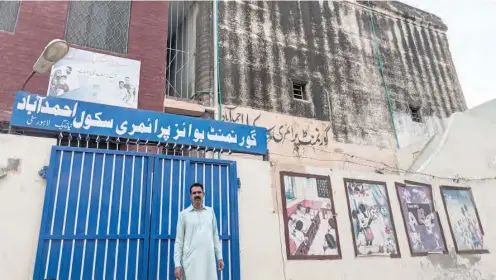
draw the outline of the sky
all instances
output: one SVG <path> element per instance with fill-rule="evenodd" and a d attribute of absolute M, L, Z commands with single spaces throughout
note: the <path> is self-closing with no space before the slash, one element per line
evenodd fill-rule
<path fill-rule="evenodd" d="M 452 55 L 456 69 L 464 94 L 469 109 L 488 101 L 496 98 L 496 71 L 493 70 L 496 65 L 496 21 L 495 17 L 496 7 L 496 0 L 399 0 L 402 2 L 434 14 L 440 17 L 448 27 L 448 38 Z"/>

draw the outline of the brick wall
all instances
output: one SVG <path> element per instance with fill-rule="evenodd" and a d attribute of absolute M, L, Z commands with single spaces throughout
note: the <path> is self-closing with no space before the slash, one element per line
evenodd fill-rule
<path fill-rule="evenodd" d="M 0 121 L 10 120 L 11 109 L 16 91 L 20 89 L 25 79 L 31 72 L 32 66 L 48 42 L 54 39 L 63 39 L 65 30 L 69 3 L 62 1 L 22 1 L 16 30 L 14 34 L 0 31 L 0 59 L 1 63 L 0 76 Z M 165 88 L 166 53 L 167 33 L 167 2 L 146 2 L 141 1 L 131 3 L 131 20 L 130 24 L 128 52 L 127 56 L 117 55 L 141 61 L 141 70 L 139 100 L 138 108 L 157 111 L 162 111 Z M 48 86 L 49 74 L 37 74 L 29 82 L 25 90 L 34 93 L 45 94 Z"/>

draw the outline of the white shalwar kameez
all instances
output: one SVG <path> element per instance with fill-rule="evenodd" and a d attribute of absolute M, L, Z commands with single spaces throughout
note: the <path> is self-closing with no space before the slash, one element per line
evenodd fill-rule
<path fill-rule="evenodd" d="M 175 267 L 182 267 L 182 276 L 181 280 L 217 280 L 217 271 L 216 260 L 222 260 L 222 248 L 219 238 L 215 214 L 212 208 L 203 206 L 200 210 L 195 209 L 192 205 L 180 213 L 177 224 L 177 230 L 174 249 L 174 257 Z"/>

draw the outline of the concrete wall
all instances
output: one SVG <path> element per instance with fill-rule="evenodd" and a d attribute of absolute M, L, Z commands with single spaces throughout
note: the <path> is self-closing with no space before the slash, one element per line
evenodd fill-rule
<path fill-rule="evenodd" d="M 9 120 L 15 94 L 21 87 L 25 79 L 30 74 L 33 65 L 48 42 L 54 39 L 63 39 L 66 26 L 69 5 L 69 1 L 22 1 L 15 33 L 0 32 L 0 59 L 3 64 L 0 76 L 0 122 Z M 127 55 L 111 54 L 141 61 L 139 108 L 157 111 L 163 111 L 163 100 L 165 89 L 166 50 L 167 34 L 167 1 L 150 2 L 133 1 L 131 5 L 131 13 L 129 29 L 128 50 Z M 48 88 L 49 75 L 35 75 L 27 85 L 26 90 L 34 93 L 45 94 Z"/>
<path fill-rule="evenodd" d="M 219 13 L 221 88 L 223 103 L 331 122 L 333 138 L 340 142 L 375 145 L 393 137 L 391 121 L 385 90 L 379 69 L 379 63 L 374 52 L 369 14 L 365 1 L 228 1 L 219 3 Z M 383 56 L 384 74 L 390 91 L 396 127 L 401 146 L 405 146 L 431 136 L 442 127 L 441 119 L 457 111 L 465 110 L 466 106 L 449 50 L 445 25 L 435 16 L 396 2 L 374 4 L 374 20 L 377 38 Z M 211 50 L 211 2 L 201 2 L 197 33 L 197 48 L 200 53 L 197 57 L 199 89 L 212 89 L 212 56 L 202 53 Z M 307 82 L 308 101 L 292 99 L 291 79 Z M 420 106 L 423 118 L 423 123 L 415 123 L 411 119 L 409 106 Z"/>
<path fill-rule="evenodd" d="M 371 171 L 383 168 L 385 164 L 393 167 L 397 166 L 395 151 L 389 148 L 394 143 L 394 139 L 390 138 L 373 146 L 363 142 L 364 145 L 349 144 L 337 142 L 333 137 L 333 128 L 330 122 L 262 111 L 248 108 L 225 106 L 222 113 L 223 121 L 264 127 L 268 129 L 269 135 L 268 145 L 270 161 L 317 166 L 325 166 L 329 168 L 342 168 L 351 166 L 354 170 Z M 235 155 L 230 158 L 247 157 L 243 155 Z"/>
<path fill-rule="evenodd" d="M 433 138 L 411 167 L 411 171 L 428 172 L 442 176 L 458 176 L 466 178 L 479 178 L 496 177 L 496 147 L 493 140 L 496 139 L 496 123 L 489 120 L 476 117 L 468 113 L 457 113 L 452 116 L 449 121 L 447 130 Z"/>
<path fill-rule="evenodd" d="M 453 185 L 453 181 L 428 180 L 424 178 L 389 176 L 367 173 L 360 173 L 349 171 L 331 171 L 326 168 L 317 168 L 298 166 L 271 165 L 271 163 L 244 159 L 238 161 L 238 175 L 241 181 L 239 196 L 240 235 L 242 279 L 278 280 L 331 279 L 451 279 L 496 279 L 496 257 L 492 252 L 496 244 L 496 227 L 491 219 L 496 213 L 496 206 L 493 202 L 492 196 L 495 180 L 478 184 L 470 183 L 485 233 L 485 245 L 491 253 L 479 255 L 456 255 L 438 185 Z M 279 170 L 330 176 L 336 210 L 342 260 L 286 260 L 284 228 L 281 211 L 281 197 L 279 179 Z M 342 177 L 387 182 L 390 201 L 401 254 L 401 258 L 379 257 L 355 257 L 347 203 Z M 434 204 L 439 214 L 449 254 L 445 255 L 434 254 L 422 257 L 411 257 L 399 204 L 393 182 L 401 182 L 406 179 L 433 184 Z"/>
<path fill-rule="evenodd" d="M 443 184 L 456 185 L 453 181 L 434 180 L 427 178 L 383 175 L 360 171 L 353 165 L 340 163 L 332 166 L 320 167 L 311 167 L 293 162 L 275 162 L 271 163 L 258 160 L 238 158 L 238 175 L 240 179 L 239 200 L 241 271 L 242 279 L 279 280 L 327 279 L 331 276 L 336 279 L 383 279 L 387 277 L 394 279 L 496 279 L 494 265 L 496 259 L 492 252 L 496 244 L 496 226 L 490 221 L 496 213 L 496 206 L 493 202 L 493 187 L 496 180 L 457 185 L 471 186 L 485 233 L 485 246 L 491 253 L 482 255 L 456 255 L 438 186 Z M 0 219 L 3 224 L 0 233 L 0 279 L 31 279 L 34 264 L 46 182 L 37 174 L 41 167 L 48 164 L 50 147 L 55 144 L 55 140 L 22 136 L 0 135 Z M 342 260 L 314 260 L 288 261 L 286 255 L 279 175 L 281 170 L 330 176 L 337 218 Z M 343 183 L 343 177 L 387 182 L 390 201 L 402 258 L 376 257 L 355 258 L 350 223 Z M 395 195 L 394 182 L 401 182 L 406 179 L 433 184 L 435 205 L 438 210 L 446 241 L 449 251 L 449 255 L 430 255 L 426 257 L 411 257 L 398 201 Z"/>
<path fill-rule="evenodd" d="M 0 134 L 0 220 L 2 224 L 0 232 L 0 279 L 31 279 L 35 263 L 45 190 L 46 181 L 37 174 L 42 167 L 48 165 L 51 146 L 56 144 L 56 140 L 50 139 Z"/>

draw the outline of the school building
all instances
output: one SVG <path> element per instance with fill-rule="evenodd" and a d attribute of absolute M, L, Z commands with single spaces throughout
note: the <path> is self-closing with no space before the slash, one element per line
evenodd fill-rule
<path fill-rule="evenodd" d="M 0 222 L 0 279 L 174 279 L 173 249 L 178 212 L 189 206 L 188 186 L 197 181 L 205 186 L 205 204 L 215 210 L 226 266 L 217 279 L 279 280 L 328 279 L 492 279 L 496 276 L 494 251 L 496 230 L 490 219 L 496 212 L 492 187 L 496 182 L 496 152 L 492 139 L 496 138 L 496 101 L 467 110 L 447 45 L 447 28 L 438 17 L 397 2 L 340 1 L 336 2 L 261 2 L 235 1 L 215 2 L 163 1 L 45 2 L 10 1 L 0 4 L 0 14 L 10 21 L 0 19 L 0 55 L 6 66 L 0 73 L 0 122 Z M 67 54 L 52 67 L 50 73 L 29 75 L 40 53 L 52 39 L 64 39 L 70 48 Z"/>

